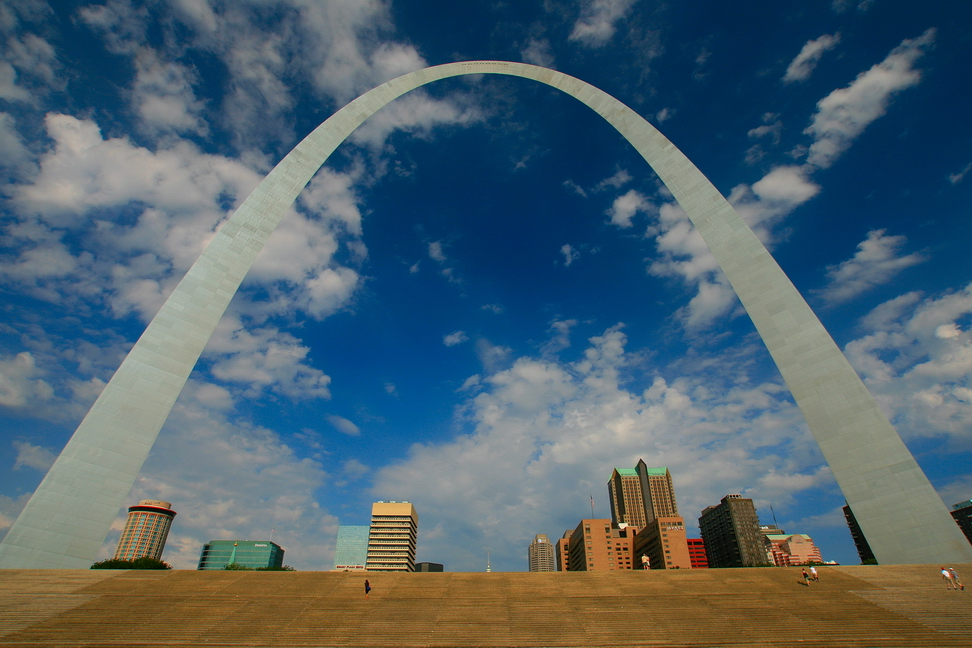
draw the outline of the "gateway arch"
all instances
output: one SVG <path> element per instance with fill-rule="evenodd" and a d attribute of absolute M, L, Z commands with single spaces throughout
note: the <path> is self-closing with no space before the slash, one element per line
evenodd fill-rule
<path fill-rule="evenodd" d="M 395 98 L 435 80 L 470 74 L 502 74 L 530 79 L 552 86 L 581 101 L 610 123 L 633 145 L 663 181 L 699 231 L 727 277 L 775 361 L 876 556 L 880 563 L 972 562 L 972 549 L 917 463 L 817 317 L 764 246 L 709 180 L 670 142 L 642 117 L 608 94 L 580 80 L 553 70 L 514 62 L 474 61 L 441 65 L 406 74 L 369 91 L 335 113 L 294 148 L 240 205 L 176 288 L 114 374 L 0 545 L 0 568 L 87 568 L 94 560 L 164 422 L 223 313 L 264 244 L 295 199 L 332 152 L 364 121 Z"/>

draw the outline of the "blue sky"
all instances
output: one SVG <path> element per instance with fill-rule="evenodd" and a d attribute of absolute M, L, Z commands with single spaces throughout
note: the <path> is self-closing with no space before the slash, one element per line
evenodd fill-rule
<path fill-rule="evenodd" d="M 972 497 L 972 262 L 972 125 L 968 117 L 972 68 L 972 5 L 874 0 L 661 3 L 644 0 L 462 2 L 351 0 L 169 0 L 97 3 L 8 0 L 0 8 L 0 296 L 0 535 L 6 530 L 132 343 L 219 226 L 288 149 L 334 111 L 369 88 L 408 71 L 457 60 L 502 59 L 545 65 L 595 84 L 648 118 L 705 173 L 753 226 L 847 354 L 948 505 Z M 366 524 L 373 500 L 412 500 L 421 515 L 418 557 L 457 571 L 484 569 L 488 549 L 495 570 L 525 570 L 527 545 L 537 532 L 556 538 L 591 512 L 609 518 L 605 484 L 613 467 L 669 466 L 681 513 L 693 527 L 701 509 L 734 492 L 754 498 L 762 520 L 813 537 L 827 560 L 858 560 L 840 512 L 843 499 L 767 352 L 705 247 L 644 161 L 599 118 L 568 96 L 520 78 L 477 77 L 443 80 L 391 103 L 353 134 L 316 176 L 254 265 L 187 385 L 128 499 L 168 499 L 178 513 L 164 558 L 179 568 L 194 568 L 204 541 L 275 536 L 297 569 L 329 569 L 338 524 Z M 111 554 L 124 520 L 121 513 L 101 552 Z"/>

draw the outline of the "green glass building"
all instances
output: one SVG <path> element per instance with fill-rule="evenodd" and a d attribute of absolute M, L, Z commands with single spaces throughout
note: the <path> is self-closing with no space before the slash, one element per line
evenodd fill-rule
<path fill-rule="evenodd" d="M 335 553 L 334 570 L 339 571 L 365 570 L 367 560 L 370 526 L 357 526 L 339 525 Z"/>
<path fill-rule="evenodd" d="M 278 544 L 268 541 L 230 540 L 215 540 L 203 545 L 197 570 L 221 570 L 231 563 L 242 567 L 253 568 L 279 567 L 283 565 L 284 550 Z"/>

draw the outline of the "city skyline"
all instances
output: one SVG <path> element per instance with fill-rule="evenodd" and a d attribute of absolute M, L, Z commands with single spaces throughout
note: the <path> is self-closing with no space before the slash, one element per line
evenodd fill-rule
<path fill-rule="evenodd" d="M 130 496 L 188 502 L 169 543 L 178 560 L 194 562 L 207 518 L 232 537 L 277 527 L 299 569 L 330 564 L 337 524 L 361 522 L 359 498 L 406 498 L 427 511 L 417 557 L 477 571 L 486 546 L 498 571 L 519 568 L 524 537 L 573 526 L 610 467 L 650 455 L 683 477 L 689 516 L 727 492 L 743 492 L 813 537 L 826 557 L 851 563 L 855 553 L 839 510 L 843 502 L 763 348 L 646 169 L 567 100 L 524 86 L 485 80 L 458 83 L 388 108 L 305 193 L 304 207 L 324 217 L 293 217 L 237 298 Z M 270 42 L 285 20 L 259 27 L 256 9 L 207 14 L 160 6 L 143 13 L 75 6 L 64 16 L 18 13 L 6 61 L 17 74 L 4 88 L 4 145 L 19 156 L 5 208 L 4 287 L 10 296 L 2 355 L 6 430 L 0 515 L 7 526 L 111 369 L 205 235 L 294 135 L 300 136 L 350 98 L 400 71 L 459 58 L 504 58 L 546 63 L 609 91 L 651 120 L 762 227 L 761 232 L 897 425 L 947 504 L 968 499 L 968 364 L 969 272 L 959 254 L 970 230 L 957 219 L 969 195 L 970 136 L 941 133 L 966 127 L 941 100 L 964 52 L 956 17 L 881 1 L 863 9 L 809 8 L 771 10 L 793 30 L 728 65 L 729 48 L 770 33 L 771 20 L 691 30 L 680 13 L 649 3 L 617 3 L 618 12 L 597 23 L 593 5 L 564 3 L 560 15 L 520 8 L 539 32 L 488 39 L 481 28 L 466 44 L 432 32 L 407 2 L 360 14 L 353 44 L 368 53 L 360 70 L 338 70 L 300 90 L 295 62 L 260 68 L 290 92 L 287 105 L 257 104 L 273 95 L 237 68 L 231 55 L 257 52 L 227 33 L 230 16 Z M 118 110 L 79 89 L 73 74 L 91 80 L 110 61 L 127 62 L 105 81 L 121 99 Z M 840 137 L 821 135 L 827 106 L 862 109 Z M 592 131 L 582 154 L 556 147 L 576 123 Z M 658 45 L 642 78 L 635 68 L 636 39 Z M 811 176 L 800 175 L 800 145 L 828 162 Z M 514 16 L 483 5 L 487 25 L 510 30 Z M 176 28 L 195 35 L 182 51 L 158 36 Z M 719 99 L 725 118 L 697 101 L 703 90 Z M 874 83 L 880 102 L 858 103 L 866 83 Z M 445 177 L 453 189 L 438 195 L 425 183 Z M 623 57 L 617 72 L 599 69 L 608 55 Z M 124 191 L 111 181 L 123 168 L 132 172 Z M 271 118 L 294 115 L 293 136 Z M 835 237 L 820 240 L 825 223 L 842 223 Z M 233 109 L 269 112 L 262 124 Z M 734 99 L 732 87 L 753 90 L 752 101 Z M 153 35 L 140 46 L 130 35 L 140 27 Z M 253 100 L 232 108 L 230 88 Z M 86 60 L 76 48 L 95 42 L 100 48 Z M 339 50 L 321 39 L 321 60 Z M 316 95 L 326 107 L 297 110 Z M 212 70 L 203 53 L 230 67 Z M 691 33 L 692 52 L 675 44 Z M 578 493 L 546 485 L 576 483 Z M 513 527 L 522 538 L 495 537 Z M 467 23 L 446 11 L 439 20 Z M 498 465 L 505 480 L 488 479 Z"/>

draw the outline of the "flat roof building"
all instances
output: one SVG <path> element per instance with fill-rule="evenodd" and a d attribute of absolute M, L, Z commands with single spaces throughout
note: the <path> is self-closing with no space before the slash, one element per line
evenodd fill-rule
<path fill-rule="evenodd" d="M 232 540 L 213 540 L 203 546 L 197 570 L 217 570 L 224 569 L 231 564 L 252 569 L 263 568 L 278 568 L 283 566 L 284 550 L 278 545 L 270 541 Z"/>
<path fill-rule="evenodd" d="M 633 552 L 637 568 L 641 566 L 641 556 L 648 556 L 650 569 L 691 569 L 692 565 L 687 544 L 683 517 L 655 517 L 645 528 L 638 531 L 634 537 Z"/>
<path fill-rule="evenodd" d="M 176 514 L 171 508 L 171 503 L 158 500 L 143 499 L 135 506 L 129 507 L 127 520 L 119 540 L 114 559 L 130 561 L 146 556 L 160 561 L 163 552 L 172 521 Z"/>
<path fill-rule="evenodd" d="M 704 541 L 700 538 L 687 538 L 686 541 L 692 569 L 703 569 L 708 568 L 708 561 Z"/>
<path fill-rule="evenodd" d="M 444 568 L 443 564 L 430 562 L 419 562 L 415 564 L 415 572 L 444 572 Z"/>
<path fill-rule="evenodd" d="M 737 494 L 731 494 L 724 497 L 719 505 L 707 507 L 702 512 L 698 522 L 706 549 L 710 568 L 764 566 L 768 563 L 757 514 L 752 500 Z"/>
<path fill-rule="evenodd" d="M 335 552 L 334 571 L 352 571 L 365 570 L 367 561 L 370 527 L 362 525 L 358 526 L 341 525 L 338 529 Z"/>
<path fill-rule="evenodd" d="M 419 517 L 414 506 L 410 502 L 380 501 L 372 505 L 372 518 L 369 533 L 366 567 L 367 571 L 415 571 L 415 558 Z"/>
<path fill-rule="evenodd" d="M 556 567 L 557 571 L 569 571 L 569 548 L 570 538 L 573 533 L 573 529 L 567 529 L 561 538 L 557 540 L 555 553 L 556 561 Z"/>
<path fill-rule="evenodd" d="M 568 571 L 602 571 L 632 569 L 634 564 L 633 553 L 633 544 L 637 527 L 614 528 L 609 519 L 583 519 L 573 531 L 569 540 L 568 555 Z"/>
<path fill-rule="evenodd" d="M 971 544 L 972 542 L 972 500 L 969 500 L 953 505 L 953 509 L 950 513 L 961 529 Z"/>

